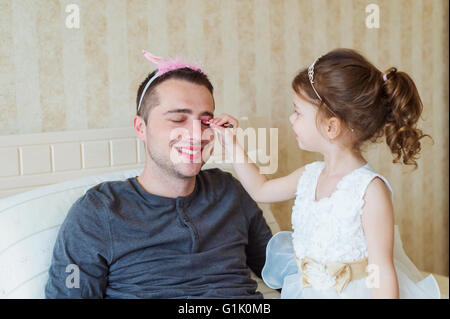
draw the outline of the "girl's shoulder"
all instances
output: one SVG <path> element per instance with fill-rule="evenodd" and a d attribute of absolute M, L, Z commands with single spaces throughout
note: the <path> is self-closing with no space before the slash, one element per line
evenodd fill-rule
<path fill-rule="evenodd" d="M 367 164 L 358 169 L 353 172 L 347 182 L 345 186 L 348 187 L 356 187 L 359 191 L 361 198 L 369 191 L 369 185 L 371 190 L 375 188 L 379 189 L 382 188 L 390 193 L 391 197 L 393 196 L 393 191 L 391 186 L 387 179 L 382 175 L 377 172 L 367 163 Z"/>
<path fill-rule="evenodd" d="M 307 171 L 311 171 L 321 169 L 324 167 L 325 163 L 324 161 L 317 161 L 309 163 L 304 166 L 306 172 Z"/>
<path fill-rule="evenodd" d="M 323 168 L 325 164 L 323 161 L 316 161 L 307 164 L 299 168 L 299 182 L 300 184 L 301 180 L 307 178 L 307 179 L 312 178 L 316 175 L 320 174 L 320 173 Z"/>
<path fill-rule="evenodd" d="M 307 164 L 303 166 L 298 169 L 299 175 L 299 184 L 302 180 L 311 178 L 318 174 L 323 168 L 325 164 L 323 161 L 316 161 Z"/>
<path fill-rule="evenodd" d="M 324 162 L 318 161 L 314 162 L 312 162 L 304 165 L 295 170 L 292 174 L 295 174 L 297 178 L 298 181 L 305 175 L 313 173 L 322 168 L 323 168 L 324 164 Z"/>
<path fill-rule="evenodd" d="M 318 175 L 324 166 L 324 162 L 320 161 L 314 161 L 316 162 L 309 163 L 301 167 L 297 170 L 298 174 L 297 183 L 297 189 L 296 196 L 302 195 L 306 195 L 306 194 L 313 185 Z"/>

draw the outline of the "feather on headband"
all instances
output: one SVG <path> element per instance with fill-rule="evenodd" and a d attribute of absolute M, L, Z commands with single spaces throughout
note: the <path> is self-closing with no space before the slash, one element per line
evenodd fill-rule
<path fill-rule="evenodd" d="M 178 58 L 166 60 L 160 57 L 154 55 L 142 49 L 142 53 L 145 58 L 152 63 L 159 67 L 154 76 L 148 81 L 142 92 L 138 105 L 137 111 L 139 112 L 144 96 L 150 85 L 155 79 L 164 74 L 171 71 L 184 68 L 188 68 L 199 72 L 204 73 L 203 69 L 200 66 L 193 63 L 188 63 Z"/>

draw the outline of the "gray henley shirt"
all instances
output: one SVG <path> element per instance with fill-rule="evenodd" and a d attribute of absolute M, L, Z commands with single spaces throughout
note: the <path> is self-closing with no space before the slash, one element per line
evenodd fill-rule
<path fill-rule="evenodd" d="M 256 291 L 257 284 L 250 276 L 250 269 L 260 276 L 265 260 L 266 246 L 272 235 L 260 209 L 234 177 L 230 174 L 217 169 L 202 170 L 197 176 L 194 191 L 187 196 L 174 198 L 162 197 L 145 192 L 134 177 L 124 181 L 104 182 L 90 189 L 73 204 L 59 231 L 55 245 L 45 293 L 47 298 L 262 298 L 262 294 Z M 70 274 L 75 281 L 75 271 L 67 272 L 66 266 L 75 264 L 79 271 L 79 286 L 67 285 L 66 281 Z"/>

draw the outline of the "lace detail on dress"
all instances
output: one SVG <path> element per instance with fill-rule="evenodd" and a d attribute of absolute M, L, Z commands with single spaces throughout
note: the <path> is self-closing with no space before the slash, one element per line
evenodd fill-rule
<path fill-rule="evenodd" d="M 316 162 L 306 165 L 305 170 L 298 182 L 296 198 L 292 213 L 293 241 L 294 250 L 298 258 L 308 257 L 323 263 L 332 262 L 351 262 L 368 257 L 367 247 L 360 216 L 362 212 L 365 191 L 371 180 L 377 176 L 383 179 L 390 189 L 388 182 L 381 176 L 371 170 L 368 164 L 353 171 L 342 178 L 337 185 L 335 191 L 328 197 L 315 202 L 315 194 L 318 178 L 324 166 L 324 162 Z"/>

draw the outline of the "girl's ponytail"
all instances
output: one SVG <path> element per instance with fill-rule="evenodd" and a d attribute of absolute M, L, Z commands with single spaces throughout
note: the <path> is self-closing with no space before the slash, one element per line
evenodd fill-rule
<path fill-rule="evenodd" d="M 426 136 L 416 126 L 422 112 L 423 106 L 415 84 L 405 72 L 397 72 L 397 68 L 391 68 L 383 73 L 359 53 L 353 49 L 338 48 L 320 57 L 308 68 L 302 69 L 292 82 L 292 87 L 296 93 L 316 105 L 318 109 L 318 119 L 336 117 L 340 119 L 346 127 L 351 137 L 354 150 L 360 151 L 365 141 L 376 142 L 385 134 L 387 143 L 394 156 L 394 163 L 402 162 L 408 165 L 413 165 L 417 168 L 417 160 L 421 147 L 420 140 Z M 312 76 L 314 83 L 310 83 Z"/>
<path fill-rule="evenodd" d="M 403 72 L 397 72 L 397 68 L 390 68 L 383 74 L 384 86 L 384 92 L 386 95 L 386 106 L 388 109 L 384 131 L 386 137 L 386 141 L 391 151 L 395 155 L 394 164 L 402 160 L 404 164 L 417 166 L 416 160 L 421 148 L 420 139 L 428 135 L 423 134 L 421 130 L 416 128 L 416 124 L 421 115 L 423 107 L 421 100 L 416 87 L 409 75 Z"/>

